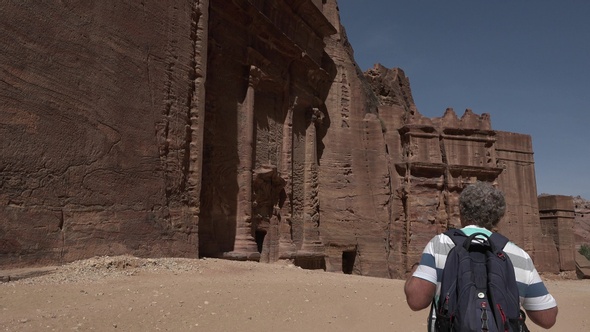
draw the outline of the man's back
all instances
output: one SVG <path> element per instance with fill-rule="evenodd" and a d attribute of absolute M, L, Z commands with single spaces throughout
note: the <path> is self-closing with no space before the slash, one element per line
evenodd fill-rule
<path fill-rule="evenodd" d="M 521 306 L 529 313 L 533 311 L 545 310 L 551 308 L 556 307 L 556 301 L 549 293 L 538 273 L 529 254 L 512 242 L 508 242 L 504 248 L 504 252 L 508 255 L 512 263 L 517 283 Z M 441 282 L 440 278 L 446 262 L 448 254 L 455 245 L 451 238 L 444 234 L 439 234 L 431 239 L 425 248 L 421 259 L 420 264 L 411 276 L 428 281 L 436 285 L 435 300 L 440 297 Z M 475 226 L 471 225 L 463 228 L 462 230 L 467 236 L 478 232 L 491 235 L 491 231 Z"/>
<path fill-rule="evenodd" d="M 531 321 L 544 328 L 549 328 L 555 324 L 557 313 L 557 306 L 554 298 L 550 295 L 537 272 L 529 255 L 513 243 L 508 243 L 504 249 L 514 266 L 519 296 L 521 304 Z M 427 308 L 440 291 L 440 276 L 445 264 L 449 252 L 454 246 L 453 241 L 445 235 L 437 235 L 426 246 L 419 262 L 412 267 L 412 275 L 407 279 L 404 289 L 408 305 L 411 309 L 416 311 Z M 491 234 L 490 230 L 496 228 L 506 211 L 506 203 L 503 192 L 488 182 L 477 181 L 462 188 L 459 198 L 459 208 L 461 224 L 465 233 L 480 232 Z"/>
<path fill-rule="evenodd" d="M 440 296 L 433 307 L 436 317 L 436 331 L 474 331 L 507 332 L 526 331 L 524 323 L 524 317 L 520 309 L 519 292 L 512 263 L 508 256 L 503 250 L 508 242 L 507 238 L 498 233 L 488 234 L 481 232 L 477 232 L 467 236 L 461 230 L 451 229 L 444 233 L 447 237 L 451 238 L 455 245 L 448 253 L 441 278 Z"/>
<path fill-rule="evenodd" d="M 509 257 L 514 267 L 516 279 L 519 287 L 519 293 L 521 304 L 525 310 L 541 310 L 556 305 L 554 298 L 549 294 L 530 257 L 525 251 L 512 242 L 508 242 L 504 250 Z M 447 256 L 450 251 L 455 245 L 449 237 L 443 234 L 439 234 L 432 239 L 424 250 L 423 255 L 430 255 L 432 259 L 421 260 L 420 264 L 413 275 L 437 284 L 436 299 L 440 293 L 440 281 L 437 277 L 444 268 Z M 467 226 L 461 230 L 468 236 L 477 232 L 481 232 L 492 235 L 490 231 L 476 226 Z"/>

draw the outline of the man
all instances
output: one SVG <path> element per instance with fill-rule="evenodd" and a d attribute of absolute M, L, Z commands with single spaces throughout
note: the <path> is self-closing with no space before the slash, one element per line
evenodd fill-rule
<path fill-rule="evenodd" d="M 508 242 L 504 249 L 513 264 L 518 285 L 521 305 L 532 322 L 546 329 L 550 328 L 555 324 L 558 311 L 556 302 L 543 283 L 530 257 L 527 253 L 512 242 Z M 454 246 L 453 242 L 447 235 L 439 234 L 428 243 L 423 252 L 420 262 L 413 267 L 412 274 L 405 283 L 405 292 L 408 305 L 412 310 L 417 311 L 429 307 L 434 298 L 439 296 L 442 271 L 448 253 Z M 462 191 L 459 201 L 462 230 L 467 236 L 479 232 L 490 235 L 492 230 L 504 215 L 506 206 L 503 193 L 488 183 L 478 181 L 474 184 L 468 186 Z"/>

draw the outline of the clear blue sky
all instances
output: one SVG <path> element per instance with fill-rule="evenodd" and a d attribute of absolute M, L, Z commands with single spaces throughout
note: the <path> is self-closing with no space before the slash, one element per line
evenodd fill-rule
<path fill-rule="evenodd" d="M 590 200 L 590 0 L 338 0 L 341 18 L 355 52 L 355 59 L 364 72 L 378 62 L 387 67 L 401 67 L 410 79 L 414 99 L 420 113 L 429 117 L 441 117 L 447 107 L 452 107 L 460 117 L 467 107 L 477 114 L 490 113 L 493 129 L 532 135 L 538 193 L 580 196 Z"/>

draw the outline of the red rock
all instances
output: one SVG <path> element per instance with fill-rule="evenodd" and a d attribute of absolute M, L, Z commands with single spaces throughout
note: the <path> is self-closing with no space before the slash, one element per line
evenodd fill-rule
<path fill-rule="evenodd" d="M 462 188 L 477 179 L 496 183 L 506 194 L 509 209 L 500 229 L 529 252 L 542 267 L 550 268 L 557 258 L 557 244 L 541 231 L 531 136 L 492 130 L 490 116 L 466 110 L 460 118 L 450 108 L 439 118 L 422 117 L 414 103 L 408 78 L 402 70 L 378 65 L 363 74 L 354 61 L 353 52 L 339 19 L 336 0 L 168 1 L 101 1 L 92 5 L 9 2 L 0 13 L 0 41 L 6 46 L 0 57 L 4 77 L 0 83 L 0 133 L 3 137 L 0 153 L 0 258 L 5 266 L 25 266 L 64 262 L 99 255 L 176 256 L 189 257 L 208 256 L 268 262 L 289 258 L 302 267 L 381 277 L 403 277 L 431 236 L 458 224 L 457 198 Z"/>

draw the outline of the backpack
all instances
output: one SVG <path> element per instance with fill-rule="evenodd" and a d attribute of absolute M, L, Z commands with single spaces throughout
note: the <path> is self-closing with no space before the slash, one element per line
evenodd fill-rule
<path fill-rule="evenodd" d="M 455 245 L 448 254 L 442 276 L 440 297 L 437 302 L 433 301 L 431 317 L 435 316 L 436 320 L 434 325 L 435 331 L 441 332 L 454 331 L 466 332 L 470 331 L 497 332 L 528 332 L 525 322 L 526 316 L 520 308 L 519 294 L 513 266 L 509 258 L 503 251 L 508 239 L 500 234 L 494 232 L 491 236 L 481 233 L 476 233 L 467 237 L 461 230 L 452 229 L 445 232 L 453 241 Z"/>

